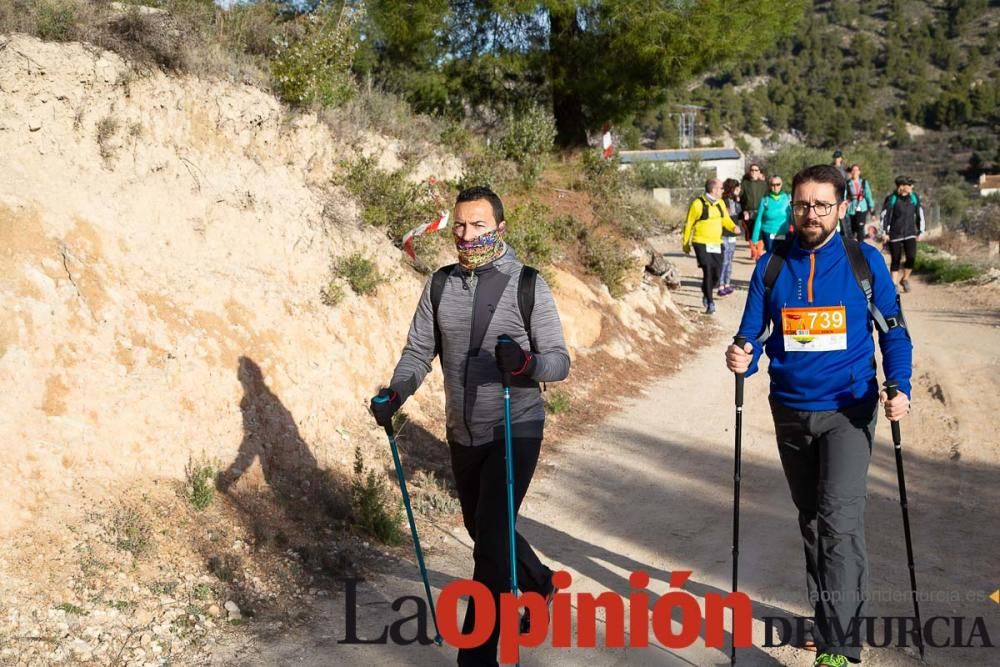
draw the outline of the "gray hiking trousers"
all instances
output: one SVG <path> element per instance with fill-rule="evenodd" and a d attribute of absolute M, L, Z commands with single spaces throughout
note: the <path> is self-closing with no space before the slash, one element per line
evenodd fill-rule
<path fill-rule="evenodd" d="M 849 645 L 860 642 L 849 636 L 852 623 L 859 623 L 868 586 L 868 563 L 864 530 L 864 515 L 866 499 L 866 480 L 877 416 L 878 399 L 833 411 L 797 411 L 788 408 L 771 399 L 771 406 L 780 458 L 798 516 L 804 547 L 809 601 L 814 604 L 815 623 L 814 636 L 819 652 L 829 652 L 843 655 L 853 662 L 860 662 L 861 647 Z"/>

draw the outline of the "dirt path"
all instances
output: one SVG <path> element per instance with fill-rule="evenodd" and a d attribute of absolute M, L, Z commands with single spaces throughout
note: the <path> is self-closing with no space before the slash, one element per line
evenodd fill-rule
<path fill-rule="evenodd" d="M 738 323 L 746 291 L 721 300 L 715 318 L 702 318 L 694 260 L 677 258 L 685 278 L 675 300 L 701 322 L 713 342 L 691 356 L 679 372 L 659 381 L 594 430 L 578 436 L 540 470 L 523 509 L 519 527 L 553 569 L 565 569 L 574 576 L 570 592 L 632 592 L 627 576 L 640 568 L 650 574 L 652 597 L 667 591 L 671 571 L 693 571 L 683 589 L 701 599 L 708 593 L 729 591 L 733 447 L 732 376 L 725 371 L 721 352 Z M 992 399 L 1000 388 L 1000 293 L 985 286 L 971 299 L 967 289 L 917 285 L 903 300 L 916 349 L 914 412 L 902 426 L 922 616 L 965 617 L 962 640 L 967 640 L 976 616 L 982 616 L 992 642 L 1000 642 L 999 606 L 988 599 L 1000 581 L 995 553 L 1000 540 L 1000 500 L 996 486 L 1000 441 Z M 740 584 L 754 601 L 754 648 L 740 649 L 740 665 L 810 665 L 813 654 L 786 647 L 763 649 L 763 616 L 808 615 L 804 590 L 804 570 L 795 514 L 779 464 L 766 397 L 766 377 L 748 379 L 744 422 Z M 309 628 L 275 638 L 261 637 L 237 653 L 241 664 L 371 665 L 454 665 L 453 648 L 338 645 L 344 634 L 344 599 L 317 601 Z M 901 616 L 911 613 L 894 461 L 887 423 L 881 419 L 869 477 L 867 532 L 872 567 L 870 615 Z M 523 665 L 719 665 L 728 663 L 728 653 L 705 647 L 701 638 L 689 649 L 531 649 L 522 653 Z M 363 636 L 374 636 L 400 615 L 388 608 L 391 600 L 403 594 L 423 595 L 414 564 L 404 562 L 388 567 L 384 575 L 359 587 L 359 627 Z M 471 544 L 462 530 L 427 525 L 424 535 L 434 588 L 471 574 Z M 931 648 L 927 663 L 942 665 L 998 665 L 996 648 Z M 901 649 L 867 649 L 865 664 L 890 666 L 920 664 Z M 740 258 L 735 275 L 743 287 L 753 266 Z M 938 641 L 954 633 L 955 623 L 939 622 Z"/>

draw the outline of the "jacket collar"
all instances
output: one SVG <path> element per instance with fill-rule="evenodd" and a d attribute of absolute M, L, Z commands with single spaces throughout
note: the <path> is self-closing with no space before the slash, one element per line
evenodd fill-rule
<path fill-rule="evenodd" d="M 831 257 L 837 254 L 842 254 L 845 252 L 843 238 L 839 232 L 835 230 L 832 235 L 835 238 L 831 238 L 823 245 L 817 249 L 813 250 L 806 249 L 800 245 L 799 238 L 797 234 L 793 236 L 790 252 L 794 257 L 806 257 L 811 254 L 818 254 L 823 253 L 823 257 Z"/>

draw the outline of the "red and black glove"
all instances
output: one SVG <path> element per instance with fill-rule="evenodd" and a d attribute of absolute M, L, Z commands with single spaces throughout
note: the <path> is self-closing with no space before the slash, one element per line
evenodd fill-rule
<path fill-rule="evenodd" d="M 388 388 L 382 388 L 378 394 L 370 400 L 370 409 L 378 425 L 388 429 L 392 424 L 393 415 L 401 408 L 401 401 L 398 393 Z"/>
<path fill-rule="evenodd" d="M 525 351 L 507 335 L 501 335 L 495 348 L 495 355 L 497 366 L 501 373 L 509 373 L 516 376 L 521 375 L 530 377 L 534 370 L 537 363 L 536 358 L 530 353 Z"/>

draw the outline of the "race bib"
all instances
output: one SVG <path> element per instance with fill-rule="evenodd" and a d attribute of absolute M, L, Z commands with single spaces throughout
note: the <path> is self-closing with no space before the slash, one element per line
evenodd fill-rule
<path fill-rule="evenodd" d="M 782 308 L 782 325 L 785 350 L 811 352 L 845 350 L 847 341 L 846 320 L 846 311 L 844 305 L 824 307 Z"/>
<path fill-rule="evenodd" d="M 706 252 L 714 254 L 722 253 L 721 244 L 706 244 Z"/>

